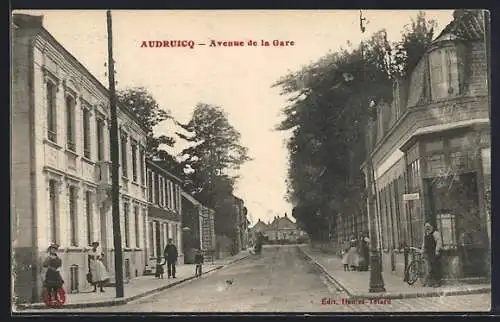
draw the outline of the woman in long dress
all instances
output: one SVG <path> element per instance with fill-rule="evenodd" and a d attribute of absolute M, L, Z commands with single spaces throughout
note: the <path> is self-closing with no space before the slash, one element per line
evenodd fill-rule
<path fill-rule="evenodd" d="M 347 257 L 348 263 L 348 265 L 352 271 L 353 269 L 354 271 L 358 269 L 359 261 L 359 256 L 357 246 L 358 243 L 356 237 L 353 235 L 350 240 L 350 247 L 348 253 L 348 259 Z"/>
<path fill-rule="evenodd" d="M 97 292 L 97 288 L 99 285 L 100 292 L 104 292 L 104 284 L 109 277 L 107 270 L 103 263 L 103 254 L 98 242 L 93 242 L 91 250 L 89 252 L 89 264 L 91 276 L 92 283 L 94 286 L 94 292 Z"/>

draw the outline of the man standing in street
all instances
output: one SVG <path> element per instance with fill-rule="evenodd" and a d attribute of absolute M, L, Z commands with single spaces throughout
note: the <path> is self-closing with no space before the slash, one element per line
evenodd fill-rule
<path fill-rule="evenodd" d="M 441 286 L 441 259 L 442 241 L 441 234 L 427 221 L 424 226 L 424 235 L 422 248 L 424 256 L 427 258 L 428 268 L 428 274 L 425 285 L 428 286 L 438 287 Z"/>
<path fill-rule="evenodd" d="M 173 241 L 170 237 L 166 246 L 164 250 L 164 257 L 166 258 L 167 266 L 168 278 L 173 277 L 171 278 L 176 278 L 176 267 L 175 267 L 177 260 L 178 256 L 178 252 L 177 248 L 173 243 Z"/>

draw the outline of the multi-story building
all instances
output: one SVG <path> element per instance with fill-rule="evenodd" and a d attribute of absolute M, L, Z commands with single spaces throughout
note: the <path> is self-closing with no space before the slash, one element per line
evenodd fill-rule
<path fill-rule="evenodd" d="M 169 238 L 172 238 L 179 251 L 179 262 L 183 262 L 182 241 L 182 203 L 181 199 L 182 185 L 182 180 L 164 169 L 159 163 L 152 160 L 147 159 L 146 162 L 148 199 L 149 204 L 148 211 L 148 227 L 147 232 L 148 244 L 148 271 L 150 271 L 155 267 L 157 259 L 163 260 L 163 251 Z"/>
<path fill-rule="evenodd" d="M 396 84 L 392 104 L 379 104 L 378 116 L 371 133 L 373 151 L 371 157 L 376 187 L 377 218 L 373 219 L 378 229 L 371 232 L 377 234 L 382 251 L 383 271 L 403 275 L 405 262 L 403 248 L 407 246 L 422 247 L 424 222 L 429 222 L 441 231 L 444 246 L 443 261 L 445 277 L 449 279 L 459 279 L 467 277 L 487 277 L 490 273 L 491 231 L 490 194 L 491 186 L 490 133 L 488 75 L 488 61 L 486 52 L 483 13 L 478 10 L 456 10 L 454 19 L 432 43 L 413 70 L 409 78 Z M 370 167 L 364 165 L 365 177 L 369 176 Z"/>
<path fill-rule="evenodd" d="M 44 271 L 41 264 L 49 244 L 54 242 L 60 245 L 59 254 L 63 262 L 62 273 L 67 293 L 78 292 L 90 286 L 86 280 L 88 265 L 85 249 L 94 241 L 98 241 L 103 249 L 105 264 L 114 277 L 113 239 L 110 196 L 111 179 L 110 154 L 110 126 L 109 91 L 43 27 L 42 17 L 15 14 L 13 18 L 12 77 L 13 85 L 11 117 L 12 128 L 11 143 L 12 224 L 14 295 L 17 302 L 39 301 L 42 291 L 42 282 Z M 144 152 L 147 134 L 131 111 L 120 105 L 118 111 L 118 121 L 121 133 L 120 150 L 120 208 L 125 277 L 130 278 L 141 274 L 144 268 L 144 228 L 147 215 Z"/>

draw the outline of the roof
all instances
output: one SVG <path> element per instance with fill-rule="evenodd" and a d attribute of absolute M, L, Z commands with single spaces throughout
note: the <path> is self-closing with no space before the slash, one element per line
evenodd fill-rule
<path fill-rule="evenodd" d="M 286 214 L 284 217 L 275 217 L 274 219 L 268 227 L 270 229 L 295 229 L 297 228 L 295 223 L 292 221 L 290 219 Z"/>
<path fill-rule="evenodd" d="M 485 30 L 484 11 L 476 9 L 459 9 L 454 11 L 453 15 L 454 19 L 447 25 L 436 39 L 438 39 L 447 34 L 452 34 L 462 39 L 467 40 L 483 40 L 485 36 Z"/>
<path fill-rule="evenodd" d="M 165 169 L 159 164 L 153 160 L 152 160 L 148 158 L 146 160 L 146 166 L 148 166 L 148 165 L 153 167 L 157 170 L 166 175 L 170 178 L 177 181 L 178 183 L 182 183 L 184 181 Z"/>
<path fill-rule="evenodd" d="M 110 93 L 108 89 L 73 55 L 43 26 L 43 16 L 38 16 L 23 14 L 13 14 L 13 20 L 14 24 L 22 28 L 34 28 L 40 30 L 39 34 L 45 37 L 57 47 L 62 53 L 68 57 L 71 62 L 78 66 L 94 85 L 108 97 Z M 140 128 L 147 134 L 150 130 L 142 123 L 134 112 L 124 105 L 116 101 L 116 104 L 119 109 L 124 112 L 135 121 Z"/>

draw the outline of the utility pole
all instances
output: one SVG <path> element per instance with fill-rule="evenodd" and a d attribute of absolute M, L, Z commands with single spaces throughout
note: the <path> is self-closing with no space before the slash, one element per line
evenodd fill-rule
<path fill-rule="evenodd" d="M 380 249 L 377 236 L 378 232 L 377 226 L 378 218 L 377 212 L 378 208 L 376 195 L 377 193 L 374 172 L 370 135 L 371 137 L 370 127 L 366 127 L 367 133 L 365 141 L 367 155 L 367 159 L 365 164 L 368 190 L 368 220 L 370 227 L 370 272 L 369 293 L 386 292 L 382 275 L 382 270 L 380 254 Z M 366 29 L 365 24 L 366 20 L 363 16 L 361 9 L 360 12 L 360 27 L 362 35 Z M 361 40 L 361 48 L 362 76 L 364 73 L 364 55 L 363 40 Z M 368 117 L 367 122 L 372 122 Z M 360 96 L 364 99 L 364 94 Z"/>
<path fill-rule="evenodd" d="M 110 145 L 112 169 L 112 211 L 113 231 L 114 247 L 115 269 L 115 275 L 116 297 L 119 298 L 124 297 L 123 262 L 120 222 L 119 199 L 119 191 L 120 187 L 119 176 L 119 150 L 117 110 L 116 93 L 115 85 L 113 52 L 112 39 L 112 24 L 111 11 L 107 9 L 107 22 L 108 44 L 108 72 L 111 118 L 111 140 Z"/>

